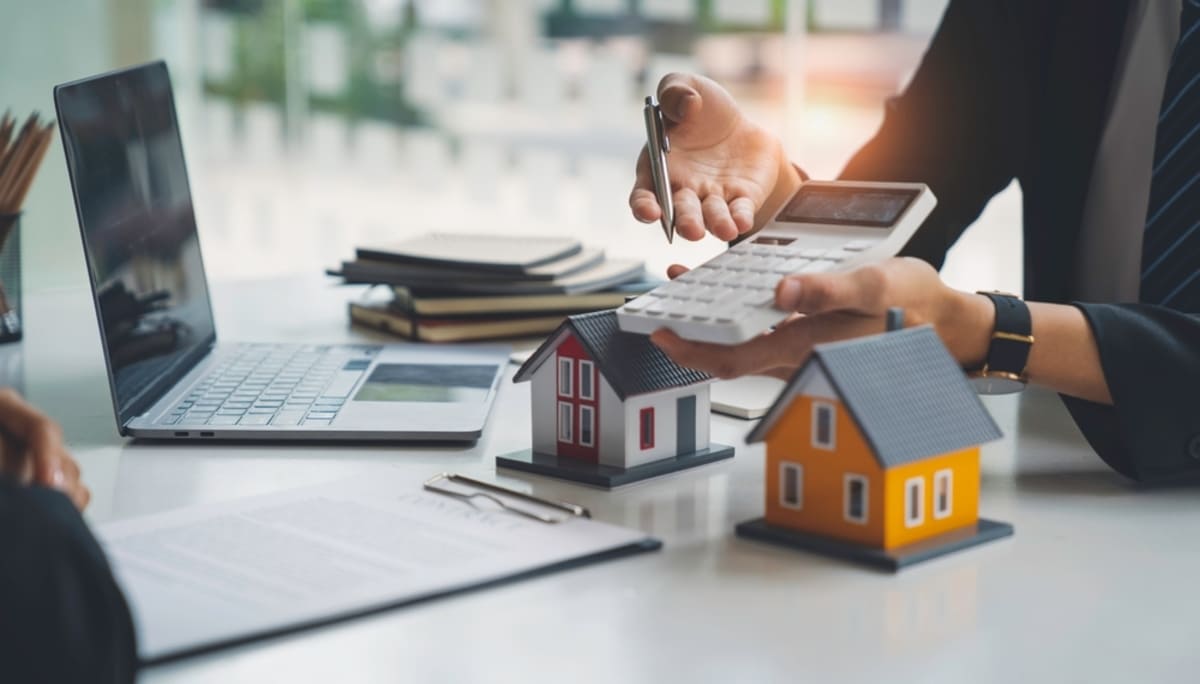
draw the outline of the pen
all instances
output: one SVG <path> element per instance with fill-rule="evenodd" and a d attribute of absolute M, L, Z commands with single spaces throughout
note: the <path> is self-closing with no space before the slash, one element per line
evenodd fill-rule
<path fill-rule="evenodd" d="M 645 100 L 644 117 L 647 136 L 647 148 L 649 164 L 656 197 L 661 209 L 660 221 L 669 243 L 673 242 L 675 230 L 675 218 L 666 155 L 670 150 L 670 143 L 666 133 L 661 107 L 653 96 L 647 96 Z"/>

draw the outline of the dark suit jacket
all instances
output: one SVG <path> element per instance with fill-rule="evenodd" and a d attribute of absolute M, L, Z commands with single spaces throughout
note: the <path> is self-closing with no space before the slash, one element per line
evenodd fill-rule
<path fill-rule="evenodd" d="M 1024 192 L 1025 296 L 1033 301 L 1069 302 L 1085 199 L 1096 152 L 1107 114 L 1130 3 L 1120 0 L 953 0 L 906 92 L 888 102 L 881 130 L 850 160 L 842 178 L 927 182 L 940 203 L 906 248 L 906 252 L 940 266 L 947 250 L 996 194 L 1016 178 Z M 1116 470 L 1136 480 L 1169 479 L 1200 472 L 1200 318 L 1157 306 L 1078 303 L 1093 327 L 1115 407 L 1108 407 L 1065 397 L 1066 404 L 1092 446 Z"/>
<path fill-rule="evenodd" d="M 134 682 L 137 664 L 134 630 L 127 605 L 113 578 L 104 555 L 71 502 L 60 493 L 45 488 L 19 486 L 0 475 L 0 681 L 34 683 L 89 682 L 103 683 Z"/>

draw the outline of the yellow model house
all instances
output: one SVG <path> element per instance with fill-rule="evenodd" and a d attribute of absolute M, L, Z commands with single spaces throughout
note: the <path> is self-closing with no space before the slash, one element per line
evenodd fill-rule
<path fill-rule="evenodd" d="M 752 532 L 769 530 L 793 545 L 896 567 L 1011 533 L 1011 526 L 978 519 L 979 445 L 1002 435 L 933 329 L 925 326 L 817 347 L 809 361 L 794 376 L 758 426 L 748 435 L 747 443 L 766 442 L 765 519 L 738 527 L 743 536 L 772 536 Z"/>

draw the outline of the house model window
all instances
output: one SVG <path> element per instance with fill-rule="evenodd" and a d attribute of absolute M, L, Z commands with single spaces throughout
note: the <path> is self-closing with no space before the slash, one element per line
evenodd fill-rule
<path fill-rule="evenodd" d="M 781 483 L 780 504 L 787 508 L 797 510 L 802 509 L 803 499 L 803 468 L 801 464 L 784 461 L 780 465 L 780 479 Z"/>
<path fill-rule="evenodd" d="M 835 449 L 835 409 L 832 404 L 817 401 L 813 403 L 812 428 L 812 446 L 819 449 L 831 450 Z"/>
<path fill-rule="evenodd" d="M 558 395 L 564 397 L 573 397 L 573 392 L 572 376 L 573 374 L 573 363 L 571 358 L 560 358 L 558 361 Z"/>
<path fill-rule="evenodd" d="M 579 398 L 585 400 L 595 400 L 594 379 L 594 363 L 590 361 L 582 360 L 579 363 Z"/>
<path fill-rule="evenodd" d="M 845 501 L 844 516 L 847 521 L 862 524 L 866 524 L 868 517 L 868 505 L 867 501 L 868 491 L 868 481 L 864 476 L 855 474 L 846 474 L 845 479 Z"/>
<path fill-rule="evenodd" d="M 905 480 L 905 527 L 914 527 L 924 523 L 924 493 L 925 485 L 923 477 L 915 477 Z"/>
<path fill-rule="evenodd" d="M 640 448 L 644 450 L 653 448 L 655 443 L 654 425 L 655 421 L 655 412 L 653 407 L 640 409 L 639 418 Z"/>
<path fill-rule="evenodd" d="M 951 515 L 952 511 L 952 471 L 948 469 L 938 470 L 934 475 L 934 519 L 942 519 Z"/>
<path fill-rule="evenodd" d="M 572 404 L 565 402 L 558 402 L 558 441 L 568 443 L 573 443 L 573 417 Z"/>
<path fill-rule="evenodd" d="M 593 407 L 582 404 L 579 408 L 579 444 L 582 446 L 594 446 L 595 413 Z"/>

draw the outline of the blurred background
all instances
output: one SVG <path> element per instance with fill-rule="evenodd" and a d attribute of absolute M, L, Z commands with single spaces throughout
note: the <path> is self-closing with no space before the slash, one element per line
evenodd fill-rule
<path fill-rule="evenodd" d="M 161 57 L 169 63 L 174 82 L 207 268 L 213 280 L 246 280 L 320 271 L 352 256 L 354 245 L 436 230 L 574 235 L 608 248 L 609 255 L 642 257 L 656 276 L 671 262 L 697 263 L 722 248 L 715 240 L 668 247 L 658 226 L 637 224 L 626 209 L 633 164 L 643 140 L 641 102 L 664 73 L 680 70 L 703 72 L 726 85 L 753 116 L 782 135 L 793 157 L 815 178 L 831 178 L 880 122 L 883 100 L 901 90 L 939 21 L 947 0 L 37 0 L 0 0 L 0 108 L 51 113 L 53 84 Z M 86 286 L 86 276 L 61 148 L 56 143 L 26 205 L 24 244 L 26 291 Z M 1014 185 L 994 201 L 981 220 L 955 248 L 943 273 L 955 286 L 1021 291 L 1019 190 Z"/>

